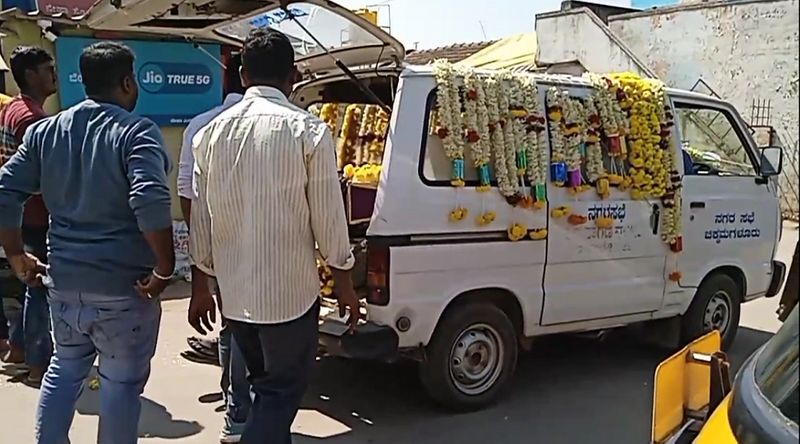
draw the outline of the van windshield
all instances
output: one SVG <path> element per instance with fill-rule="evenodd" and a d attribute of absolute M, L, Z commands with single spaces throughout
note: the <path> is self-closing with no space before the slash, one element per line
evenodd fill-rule
<path fill-rule="evenodd" d="M 767 344 L 758 358 L 755 370 L 755 377 L 756 383 L 763 394 L 785 417 L 796 424 L 798 423 L 798 411 L 800 407 L 798 403 L 798 315 L 798 307 L 795 308 L 778 332 Z"/>

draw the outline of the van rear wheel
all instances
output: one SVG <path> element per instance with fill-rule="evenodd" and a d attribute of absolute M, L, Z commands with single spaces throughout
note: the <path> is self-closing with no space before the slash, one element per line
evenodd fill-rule
<path fill-rule="evenodd" d="M 725 350 L 730 347 L 737 333 L 738 329 L 742 296 L 740 286 L 729 275 L 717 273 L 710 276 L 701 284 L 681 322 L 681 343 L 685 344 L 714 329 L 719 330 L 722 340 L 722 346 Z"/>
<path fill-rule="evenodd" d="M 426 358 L 420 366 L 421 381 L 433 399 L 445 407 L 458 411 L 476 410 L 493 402 L 513 373 L 516 365 L 518 348 L 514 327 L 507 315 L 496 306 L 489 304 L 469 304 L 455 309 L 444 316 L 426 350 Z"/>

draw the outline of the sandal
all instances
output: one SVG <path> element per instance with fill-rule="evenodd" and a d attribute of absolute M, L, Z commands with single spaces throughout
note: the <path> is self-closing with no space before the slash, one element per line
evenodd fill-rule
<path fill-rule="evenodd" d="M 194 337 L 187 338 L 187 343 L 192 350 L 196 353 L 217 359 L 218 359 L 218 340 L 211 340 Z"/>

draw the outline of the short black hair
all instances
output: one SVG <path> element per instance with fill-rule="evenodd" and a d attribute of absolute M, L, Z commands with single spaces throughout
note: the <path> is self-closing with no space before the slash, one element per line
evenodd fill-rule
<path fill-rule="evenodd" d="M 83 84 L 87 95 L 102 95 L 110 93 L 121 84 L 124 78 L 133 75 L 135 56 L 131 49 L 120 42 L 106 41 L 101 41 L 87 47 L 81 52 L 79 64 Z"/>
<path fill-rule="evenodd" d="M 52 62 L 53 58 L 45 49 L 35 46 L 17 46 L 13 51 L 10 58 L 10 66 L 13 77 L 20 90 L 24 90 L 28 87 L 25 77 L 26 70 L 36 70 L 38 66 L 45 63 Z"/>
<path fill-rule="evenodd" d="M 268 28 L 258 28 L 251 31 L 245 41 L 242 56 L 242 66 L 252 80 L 268 81 L 266 80 L 284 81 L 293 73 L 295 57 L 294 49 L 288 37 L 279 31 Z"/>

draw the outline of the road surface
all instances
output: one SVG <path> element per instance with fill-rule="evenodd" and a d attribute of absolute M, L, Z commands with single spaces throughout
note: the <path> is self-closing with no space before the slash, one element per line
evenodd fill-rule
<path fill-rule="evenodd" d="M 616 337 L 603 342 L 566 336 L 538 339 L 532 351 L 521 356 L 519 368 L 504 399 L 495 407 L 476 413 L 456 415 L 440 411 L 430 404 L 418 382 L 413 365 L 390 365 L 329 359 L 319 360 L 314 381 L 294 426 L 297 444 L 324 443 L 460 444 L 483 443 L 526 444 L 531 442 L 640 444 L 649 440 L 653 370 L 669 353 Z M 193 333 L 185 322 L 187 300 L 165 300 L 161 334 L 151 379 L 145 391 L 140 431 L 141 443 L 215 443 L 222 420 L 219 402 L 208 402 L 218 390 L 219 368 L 186 362 L 178 354 L 186 348 L 185 338 Z M 12 381 L 19 369 L 6 365 L 0 374 L 0 426 L 2 443 L 32 443 L 37 390 Z M 740 332 L 730 354 L 737 368 L 749 354 L 767 340 L 780 325 L 774 316 L 778 297 L 750 302 L 743 307 Z M 95 443 L 99 397 L 97 392 L 86 390 L 79 402 L 71 436 L 73 444 Z M 797 230 L 785 229 L 779 256 L 788 262 L 797 239 Z"/>

